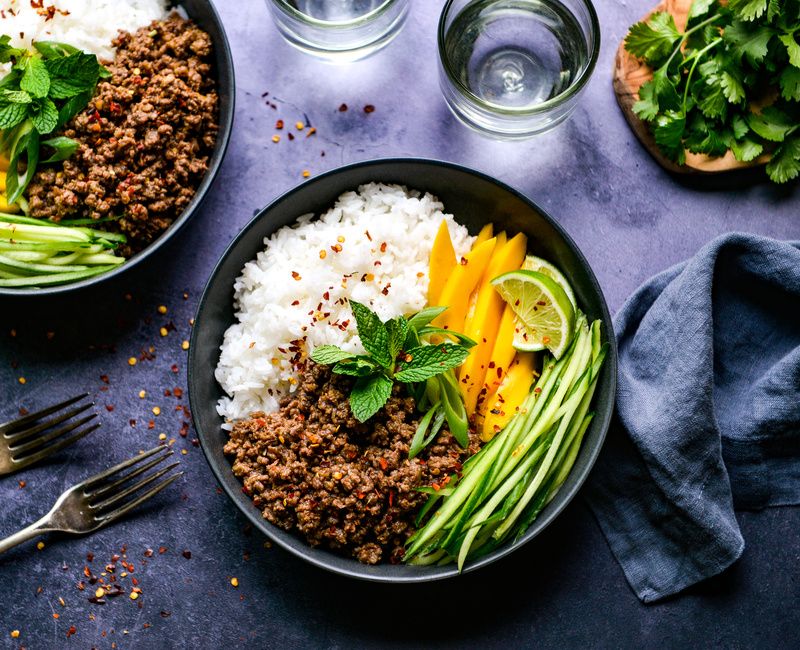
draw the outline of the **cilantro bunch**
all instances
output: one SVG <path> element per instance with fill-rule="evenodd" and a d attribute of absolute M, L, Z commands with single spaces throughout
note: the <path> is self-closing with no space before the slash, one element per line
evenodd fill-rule
<path fill-rule="evenodd" d="M 332 366 L 332 372 L 357 378 L 349 398 L 352 413 L 357 420 L 364 422 L 373 416 L 387 403 L 395 382 L 406 384 L 417 401 L 418 407 L 428 405 L 408 453 L 412 457 L 433 440 L 446 419 L 451 433 L 465 447 L 468 443 L 466 414 L 453 370 L 464 362 L 475 342 L 461 334 L 431 326 L 430 322 L 447 309 L 442 307 L 426 308 L 409 319 L 401 316 L 382 322 L 378 316 L 363 304 L 350 300 L 359 336 L 367 354 L 357 355 L 332 345 L 320 346 L 313 351 L 311 358 L 316 363 Z M 429 338 L 455 337 L 457 344 L 447 340 L 431 343 Z"/>
<path fill-rule="evenodd" d="M 646 21 L 632 26 L 625 40 L 625 50 L 649 65 L 654 71 L 653 79 L 642 85 L 639 91 L 640 100 L 633 107 L 635 114 L 649 124 L 660 150 L 678 164 L 685 164 L 685 150 L 717 157 L 731 150 L 738 161 L 748 162 L 767 152 L 771 157 L 766 169 L 770 179 L 777 183 L 786 182 L 800 175 L 800 45 L 797 38 L 800 33 L 800 0 L 730 0 L 724 5 L 717 0 L 693 0 L 685 32 L 679 32 L 670 13 L 657 12 Z"/>
<path fill-rule="evenodd" d="M 10 46 L 10 36 L 0 36 L 0 63 L 13 63 L 10 71 L 0 81 L 0 152 L 10 160 L 7 178 L 7 199 L 9 204 L 18 202 L 33 176 L 40 161 L 40 147 L 52 148 L 52 154 L 40 162 L 44 164 L 65 160 L 77 150 L 79 144 L 70 138 L 58 137 L 42 140 L 44 136 L 63 126 L 89 103 L 94 93 L 98 79 L 110 76 L 94 55 L 85 53 L 67 44 L 45 41 L 35 43 L 35 52 Z"/>

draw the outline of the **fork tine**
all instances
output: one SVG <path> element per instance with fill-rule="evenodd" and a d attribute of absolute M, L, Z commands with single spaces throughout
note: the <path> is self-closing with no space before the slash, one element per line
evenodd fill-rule
<path fill-rule="evenodd" d="M 85 493 L 88 497 L 93 500 L 103 499 L 116 488 L 124 484 L 124 483 L 154 467 L 173 455 L 173 450 L 163 447 L 169 451 L 160 455 L 156 455 L 154 459 L 137 467 L 134 471 L 129 472 L 117 480 L 111 483 L 103 485 L 95 491 Z"/>
<path fill-rule="evenodd" d="M 90 502 L 90 506 L 97 510 L 104 510 L 118 503 L 127 497 L 155 481 L 165 474 L 179 465 L 181 463 L 174 462 L 158 471 L 135 483 L 129 487 L 124 489 L 120 492 L 112 495 L 106 499 L 98 503 Z"/>
<path fill-rule="evenodd" d="M 31 464 L 38 462 L 67 447 L 99 428 L 100 424 L 96 423 L 83 430 L 78 432 L 71 436 L 63 439 L 36 452 L 18 459 L 13 459 L 15 469 L 21 469 Z"/>
<path fill-rule="evenodd" d="M 18 444 L 10 443 L 9 448 L 12 454 L 12 458 L 16 458 L 36 449 L 57 438 L 76 429 L 86 423 L 97 417 L 96 414 L 93 413 L 52 432 L 23 443 Z"/>
<path fill-rule="evenodd" d="M 41 418 L 51 414 L 76 402 L 89 396 L 89 393 L 84 393 L 75 397 L 66 400 L 60 403 L 25 416 L 0 425 L 0 434 L 4 434 L 8 431 L 11 431 L 21 426 L 24 426 Z"/>
<path fill-rule="evenodd" d="M 132 501 L 121 507 L 97 518 L 104 525 L 124 515 L 145 501 L 149 499 L 165 488 L 185 473 L 182 471 L 171 476 Z"/>
<path fill-rule="evenodd" d="M 158 446 L 131 458 L 91 477 L 79 484 L 80 487 L 86 490 L 107 478 L 119 472 L 152 456 L 165 448 L 162 444 Z"/>
<path fill-rule="evenodd" d="M 45 422 L 36 425 L 31 428 L 4 434 L 6 438 L 10 443 L 30 437 L 65 421 L 79 414 L 92 407 L 94 403 L 88 403 L 65 413 L 61 414 L 54 418 Z"/>

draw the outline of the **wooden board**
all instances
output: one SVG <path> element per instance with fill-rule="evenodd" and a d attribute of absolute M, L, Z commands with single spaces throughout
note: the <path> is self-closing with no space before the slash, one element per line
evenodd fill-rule
<path fill-rule="evenodd" d="M 640 141 L 661 166 L 672 172 L 686 174 L 710 174 L 726 172 L 732 170 L 764 165 L 769 159 L 769 155 L 763 155 L 750 162 L 739 162 L 730 150 L 724 156 L 715 158 L 702 154 L 696 154 L 686 151 L 686 164 L 679 166 L 661 153 L 647 124 L 638 118 L 632 110 L 634 104 L 639 98 L 638 91 L 641 85 L 652 78 L 652 70 L 645 64 L 628 53 L 621 42 L 616 55 L 613 85 L 616 97 L 626 119 Z M 651 14 L 660 11 L 667 11 L 671 13 L 679 30 L 685 29 L 692 0 L 664 0 L 642 20 L 648 19 Z"/>

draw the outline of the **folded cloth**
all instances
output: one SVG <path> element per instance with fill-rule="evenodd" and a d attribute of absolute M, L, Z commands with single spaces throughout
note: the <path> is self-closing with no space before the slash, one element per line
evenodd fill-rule
<path fill-rule="evenodd" d="M 636 291 L 614 318 L 619 350 L 617 418 L 584 493 L 631 587 L 644 603 L 661 599 L 724 570 L 740 556 L 745 546 L 733 510 L 800 503 L 800 242 L 788 243 L 748 234 L 733 233 L 715 239 L 690 259 L 652 278 Z"/>

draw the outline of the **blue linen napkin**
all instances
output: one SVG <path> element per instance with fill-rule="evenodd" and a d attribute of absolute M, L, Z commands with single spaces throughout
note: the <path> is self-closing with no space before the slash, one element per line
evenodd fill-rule
<path fill-rule="evenodd" d="M 800 242 L 788 243 L 748 234 L 732 233 L 711 241 L 691 259 L 657 275 L 637 290 L 614 318 L 619 348 L 618 416 L 584 493 L 631 587 L 644 603 L 661 599 L 724 570 L 740 557 L 745 545 L 733 509 L 751 509 L 800 503 Z"/>

